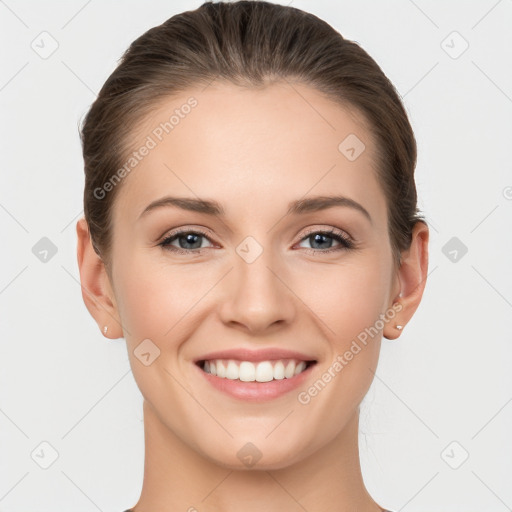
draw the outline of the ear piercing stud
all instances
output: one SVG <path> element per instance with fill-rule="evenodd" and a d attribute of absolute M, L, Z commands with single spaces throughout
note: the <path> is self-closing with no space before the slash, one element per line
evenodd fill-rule
<path fill-rule="evenodd" d="M 108 330 L 108 326 L 106 324 L 103 329 L 103 334 L 106 335 Z"/>
<path fill-rule="evenodd" d="M 401 325 L 395 325 L 395 328 L 398 330 L 402 330 L 403 328 L 403 326 Z"/>

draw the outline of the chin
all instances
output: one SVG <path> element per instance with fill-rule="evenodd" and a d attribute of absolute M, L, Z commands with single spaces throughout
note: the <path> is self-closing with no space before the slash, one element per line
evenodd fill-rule
<path fill-rule="evenodd" d="M 220 451 L 213 453 L 209 449 L 204 453 L 211 461 L 218 465 L 227 469 L 240 471 L 261 470 L 277 470 L 286 468 L 298 462 L 306 456 L 300 443 L 284 445 L 273 441 L 262 439 L 261 441 L 255 440 L 254 441 L 246 440 L 242 442 L 231 440 L 223 446 L 219 446 Z"/>

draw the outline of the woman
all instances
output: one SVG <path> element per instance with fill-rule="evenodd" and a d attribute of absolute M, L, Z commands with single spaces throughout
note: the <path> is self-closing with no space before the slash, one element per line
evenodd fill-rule
<path fill-rule="evenodd" d="M 417 147 L 407 116 L 395 89 L 369 54 L 316 17 L 297 9 L 261 2 L 210 3 L 173 17 L 134 40 L 85 117 L 81 132 L 85 165 L 84 217 L 77 222 L 79 266 L 85 304 L 106 338 L 125 338 L 133 374 L 144 398 L 145 463 L 142 493 L 132 512 L 195 511 L 383 511 L 366 490 L 361 473 L 358 449 L 358 408 L 371 384 L 378 361 L 381 338 L 397 339 L 419 305 L 424 290 L 428 261 L 428 227 L 418 212 L 414 174 Z"/>

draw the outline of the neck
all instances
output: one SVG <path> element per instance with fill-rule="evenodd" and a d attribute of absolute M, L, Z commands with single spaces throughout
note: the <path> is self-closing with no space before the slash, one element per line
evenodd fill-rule
<path fill-rule="evenodd" d="M 271 512 L 314 510 L 322 510 L 326 512 L 346 512 L 356 510 L 363 512 L 382 512 L 382 508 L 374 502 L 365 487 L 361 473 L 358 446 L 358 411 L 335 438 L 314 454 L 289 467 L 275 470 L 234 470 L 223 467 L 192 449 L 162 423 L 149 403 L 144 401 L 145 460 L 142 493 L 133 512 L 164 512 L 178 510 L 190 512 L 233 512 L 241 510 L 248 512 L 266 511 Z"/>

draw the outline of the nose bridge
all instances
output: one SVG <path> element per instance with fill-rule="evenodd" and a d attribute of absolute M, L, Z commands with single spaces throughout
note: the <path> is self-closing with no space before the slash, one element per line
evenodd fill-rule
<path fill-rule="evenodd" d="M 236 247 L 234 257 L 234 268 L 231 274 L 232 286 L 230 295 L 224 303 L 222 314 L 224 321 L 242 324 L 252 331 L 262 330 L 279 321 L 290 320 L 293 314 L 293 305 L 289 290 L 276 275 L 280 266 L 270 247 L 265 247 L 257 241 L 254 237 L 248 236 Z"/>

